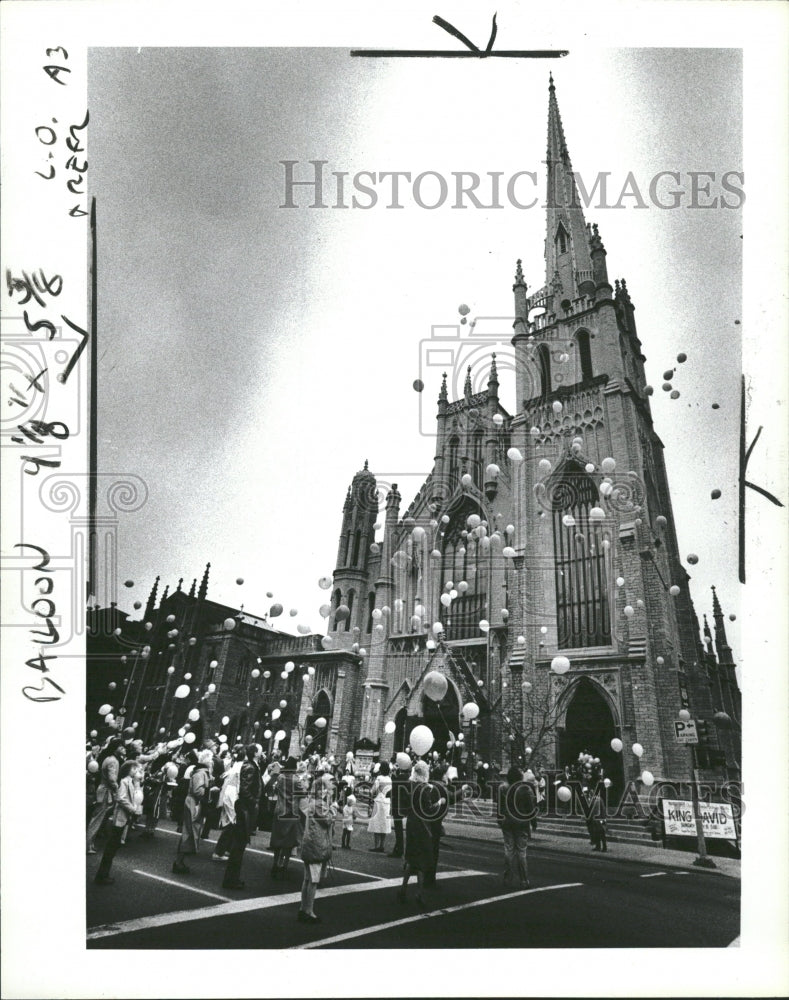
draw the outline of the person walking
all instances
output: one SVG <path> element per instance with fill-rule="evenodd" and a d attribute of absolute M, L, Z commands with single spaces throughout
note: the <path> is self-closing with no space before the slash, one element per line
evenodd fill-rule
<path fill-rule="evenodd" d="M 354 827 L 354 823 L 357 817 L 356 802 L 356 797 L 349 794 L 342 809 L 343 829 L 341 847 L 350 849 L 351 843 L 351 837 Z"/>
<path fill-rule="evenodd" d="M 119 786 L 119 771 L 123 753 L 123 741 L 121 737 L 114 737 L 99 755 L 100 772 L 96 790 L 95 803 L 87 828 L 87 854 L 96 854 L 95 839 L 102 827 L 106 818 L 114 806 Z"/>
<path fill-rule="evenodd" d="M 504 883 L 517 880 L 521 889 L 529 888 L 527 847 L 532 819 L 536 812 L 536 797 L 531 783 L 524 780 L 523 772 L 514 764 L 507 771 L 505 781 L 498 787 L 498 820 L 504 840 L 505 866 Z"/>
<path fill-rule="evenodd" d="M 316 781 L 307 800 L 306 810 L 306 823 L 301 846 L 301 853 L 304 871 L 300 905 L 297 915 L 297 920 L 303 923 L 314 924 L 321 922 L 321 918 L 314 913 L 314 902 L 317 889 L 326 876 L 327 867 L 332 855 L 332 846 L 333 824 L 337 811 L 333 793 L 334 778 L 330 771 L 325 771 Z"/>
<path fill-rule="evenodd" d="M 229 762 L 223 778 L 223 782 L 219 798 L 220 815 L 219 820 L 220 835 L 214 848 L 212 859 L 217 861 L 226 860 L 233 842 L 234 828 L 237 820 L 236 807 L 240 784 L 240 773 L 246 754 L 244 747 L 236 747 L 228 757 Z"/>
<path fill-rule="evenodd" d="M 188 773 L 188 787 L 183 809 L 182 830 L 172 871 L 179 874 L 189 874 L 190 870 L 184 861 L 184 855 L 197 855 L 200 831 L 202 823 L 202 807 L 210 782 L 209 770 L 212 763 L 212 753 L 208 750 L 203 750 L 198 756 L 191 752 L 197 759 L 196 763 L 187 768 L 185 778 Z"/>
<path fill-rule="evenodd" d="M 142 814 L 143 792 L 141 785 L 141 767 L 134 761 L 126 761 L 121 768 L 117 795 L 113 808 L 110 829 L 99 867 L 94 878 L 95 883 L 102 885 L 114 884 L 114 879 L 110 874 L 112 863 L 120 845 L 122 836 L 129 823 Z"/>
<path fill-rule="evenodd" d="M 404 819 L 410 781 L 411 761 L 407 754 L 399 752 L 395 760 L 396 768 L 392 774 L 392 782 L 390 806 L 390 811 L 394 829 L 395 841 L 393 850 L 389 853 L 389 857 L 399 858 L 403 856 L 404 848 Z"/>
<path fill-rule="evenodd" d="M 426 877 L 429 886 L 431 877 L 435 877 L 436 847 L 440 835 L 436 827 L 440 828 L 440 813 L 443 802 L 438 788 L 429 782 L 429 766 L 424 760 L 418 760 L 413 767 L 408 797 L 405 806 L 405 844 L 403 881 L 398 893 L 398 902 L 405 902 L 407 885 L 411 875 L 416 875 L 418 885 L 416 899 L 420 906 L 424 905 L 423 893 Z"/>
<path fill-rule="evenodd" d="M 240 889 L 246 885 L 240 878 L 243 855 L 253 833 L 256 828 L 263 786 L 262 777 L 258 763 L 260 750 L 257 744 L 249 744 L 246 749 L 246 760 L 239 771 L 239 791 L 235 806 L 236 818 L 232 843 L 222 885 L 223 888 Z"/>
<path fill-rule="evenodd" d="M 390 805 L 392 782 L 389 763 L 385 761 L 380 764 L 379 771 L 372 785 L 370 795 L 373 808 L 368 825 L 368 831 L 374 835 L 374 846 L 369 850 L 379 853 L 384 853 L 384 845 L 386 836 L 391 832 Z"/>
<path fill-rule="evenodd" d="M 296 759 L 288 756 L 277 779 L 277 798 L 269 847 L 275 853 L 270 877 L 277 879 L 286 874 L 289 861 L 292 850 L 301 843 L 303 830 L 300 804 L 302 797 L 296 781 Z"/>

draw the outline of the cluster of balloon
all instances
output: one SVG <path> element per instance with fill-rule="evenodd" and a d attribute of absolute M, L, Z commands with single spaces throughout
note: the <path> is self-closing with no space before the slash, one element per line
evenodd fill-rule
<path fill-rule="evenodd" d="M 423 682 L 424 691 L 427 697 L 436 702 L 440 702 L 446 694 L 448 689 L 448 682 L 446 677 L 438 671 L 433 670 L 426 675 Z"/>
<path fill-rule="evenodd" d="M 418 725 L 412 731 L 410 735 L 410 744 L 413 750 L 418 756 L 422 756 L 430 750 L 434 742 L 434 737 L 433 733 L 429 727 L 424 725 Z"/>

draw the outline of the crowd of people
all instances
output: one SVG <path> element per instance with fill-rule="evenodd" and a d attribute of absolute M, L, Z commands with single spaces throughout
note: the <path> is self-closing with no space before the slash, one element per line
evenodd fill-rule
<path fill-rule="evenodd" d="M 403 859 L 403 878 L 396 898 L 404 903 L 410 878 L 417 879 L 416 903 L 424 906 L 423 890 L 435 887 L 443 820 L 447 808 L 471 794 L 497 794 L 497 811 L 504 841 L 506 879 L 528 889 L 527 843 L 545 800 L 545 775 L 511 766 L 504 781 L 478 782 L 475 792 L 453 763 L 434 752 L 424 760 L 404 751 L 374 764 L 371 771 L 358 765 L 350 750 L 344 759 L 313 753 L 300 759 L 275 750 L 267 755 L 259 744 L 229 746 L 206 738 L 199 750 L 185 743 L 145 747 L 132 728 L 109 737 L 103 745 L 88 744 L 86 771 L 86 853 L 97 854 L 97 839 L 103 835 L 104 846 L 94 880 L 98 885 L 113 885 L 112 863 L 133 828 L 141 825 L 140 838 L 153 838 L 161 816 L 174 820 L 178 837 L 172 871 L 187 877 L 191 870 L 186 860 L 196 855 L 212 831 L 219 831 L 211 858 L 225 863 L 222 885 L 224 889 L 243 889 L 242 868 L 245 851 L 256 829 L 270 831 L 271 879 L 285 879 L 294 851 L 299 851 L 304 869 L 298 920 L 304 923 L 320 922 L 313 909 L 317 887 L 326 879 L 333 852 L 335 820 L 342 829 L 340 849 L 350 850 L 354 831 L 364 822 L 373 839 L 372 853 L 386 853 L 386 840 L 393 831 L 395 841 L 387 856 Z M 360 794 L 368 800 L 369 816 L 363 819 L 359 808 Z"/>

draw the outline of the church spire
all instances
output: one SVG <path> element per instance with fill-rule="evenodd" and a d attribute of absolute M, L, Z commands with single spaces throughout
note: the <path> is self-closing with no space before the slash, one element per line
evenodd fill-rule
<path fill-rule="evenodd" d="M 148 599 L 145 610 L 145 620 L 150 621 L 155 607 L 157 592 L 160 578 L 158 575 L 155 580 Z"/>
<path fill-rule="evenodd" d="M 725 628 L 723 612 L 714 586 L 712 586 L 713 598 L 713 616 L 715 623 L 715 644 L 717 657 L 719 663 L 733 663 L 731 648 L 728 644 Z"/>
<path fill-rule="evenodd" d="M 472 394 L 471 371 L 471 367 L 470 364 L 467 368 L 467 372 L 465 381 L 464 386 L 464 395 L 468 398 L 470 398 Z"/>
<path fill-rule="evenodd" d="M 202 579 L 198 593 L 198 601 L 204 601 L 207 594 L 209 571 L 211 565 L 209 561 L 206 565 L 205 571 Z"/>
<path fill-rule="evenodd" d="M 546 158 L 547 166 L 547 225 L 545 254 L 546 262 L 546 285 L 554 294 L 554 310 L 582 295 L 590 294 L 594 291 L 593 270 L 586 224 L 567 146 L 553 80 L 550 75 L 549 92 L 548 137 Z"/>
<path fill-rule="evenodd" d="M 197 583 L 196 578 L 194 578 L 191 585 L 188 595 L 189 598 L 193 599 L 195 598 L 196 588 Z"/>

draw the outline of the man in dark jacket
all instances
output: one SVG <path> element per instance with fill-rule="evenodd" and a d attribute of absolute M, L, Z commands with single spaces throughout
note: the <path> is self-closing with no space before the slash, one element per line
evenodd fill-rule
<path fill-rule="evenodd" d="M 393 820 L 395 837 L 394 849 L 389 853 L 389 857 L 399 858 L 403 856 L 404 848 L 404 819 L 406 814 L 410 783 L 411 760 L 406 767 L 401 767 L 398 763 L 392 773 L 391 806 L 391 816 Z"/>
<path fill-rule="evenodd" d="M 532 785 L 524 780 L 522 771 L 517 766 L 511 766 L 507 772 L 506 779 L 498 788 L 497 814 L 504 840 L 505 862 L 505 882 L 518 876 L 521 889 L 529 889 L 527 847 L 532 817 L 536 815 L 536 799 Z"/>
<path fill-rule="evenodd" d="M 250 744 L 246 749 L 246 760 L 242 766 L 239 781 L 239 792 L 236 804 L 236 820 L 233 837 L 223 882 L 223 888 L 241 889 L 246 884 L 240 879 L 241 867 L 245 849 L 256 826 L 262 789 L 262 777 L 258 763 L 259 750 L 256 744 Z"/>

